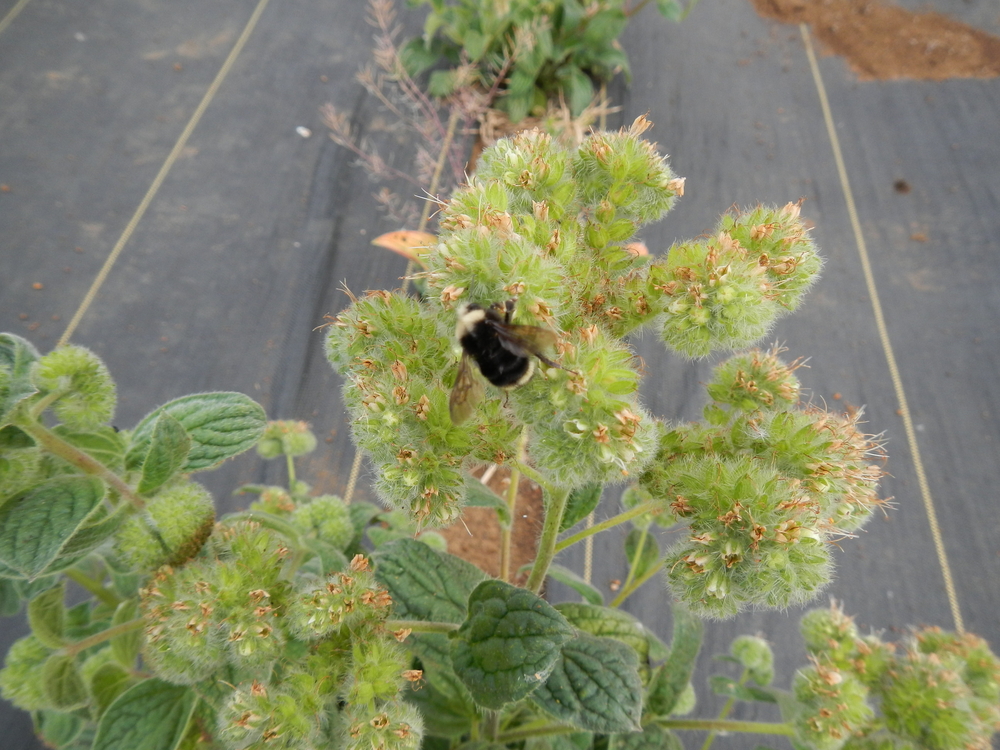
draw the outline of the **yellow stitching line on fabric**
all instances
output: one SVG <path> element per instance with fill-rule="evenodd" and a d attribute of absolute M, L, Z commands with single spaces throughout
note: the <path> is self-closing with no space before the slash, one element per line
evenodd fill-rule
<path fill-rule="evenodd" d="M 848 178 L 828 99 L 811 43 L 808 28 L 804 23 L 799 25 L 820 101 L 861 262 L 866 285 L 871 300 L 877 329 L 882 345 L 903 421 L 906 435 L 913 459 L 919 486 L 944 582 L 947 596 L 957 632 L 964 635 L 964 627 L 950 566 L 921 457 L 910 412 L 908 408 L 900 374 L 893 352 L 889 336 Z"/>
<path fill-rule="evenodd" d="M 0 33 L 3 33 L 16 17 L 31 0 L 19 0 L 0 22 Z"/>
<path fill-rule="evenodd" d="M 269 0 L 259 0 L 258 4 L 237 41 L 175 144 L 130 220 L 98 273 L 84 298 L 57 344 L 60 347 L 66 344 L 89 308 L 118 258 L 186 144 L 188 140 L 249 38 Z"/>

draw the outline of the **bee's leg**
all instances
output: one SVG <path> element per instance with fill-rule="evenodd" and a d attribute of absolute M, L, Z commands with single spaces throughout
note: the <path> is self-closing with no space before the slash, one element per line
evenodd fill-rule
<path fill-rule="evenodd" d="M 515 308 L 517 301 L 516 297 L 508 300 L 504 303 L 504 321 L 506 324 L 510 324 L 513 312 Z"/>
<path fill-rule="evenodd" d="M 549 367 L 551 367 L 566 370 L 564 371 L 570 372 L 576 375 L 580 373 L 578 373 L 557 363 L 536 351 L 532 353 L 542 362 Z"/>

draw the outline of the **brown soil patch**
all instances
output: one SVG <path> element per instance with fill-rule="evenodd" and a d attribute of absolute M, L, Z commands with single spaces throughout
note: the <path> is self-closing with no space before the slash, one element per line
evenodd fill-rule
<path fill-rule="evenodd" d="M 908 78 L 926 80 L 942 80 L 952 78 L 988 78 L 1000 76 L 1000 38 L 994 36 L 935 12 L 916 13 L 895 5 L 869 0 L 750 0 L 760 15 L 787 23 L 806 23 L 830 52 L 844 57 L 861 80 Z"/>
<path fill-rule="evenodd" d="M 501 530 L 493 509 L 470 507 L 465 510 L 460 521 L 440 531 L 448 541 L 448 551 L 471 562 L 490 575 L 496 577 L 499 573 Z M 511 576 L 515 584 L 523 581 L 528 574 L 516 574 L 520 567 L 534 560 L 543 520 L 543 509 L 541 489 L 529 481 L 522 479 L 513 520 L 511 554 Z M 509 472 L 499 469 L 487 483 L 498 495 L 505 496 L 509 484 Z"/>

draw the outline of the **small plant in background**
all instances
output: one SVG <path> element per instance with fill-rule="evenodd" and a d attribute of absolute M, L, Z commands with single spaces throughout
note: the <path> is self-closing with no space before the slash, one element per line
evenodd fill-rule
<path fill-rule="evenodd" d="M 795 204 L 727 213 L 711 235 L 676 245 L 662 258 L 629 251 L 639 228 L 669 210 L 684 184 L 642 134 L 649 124 L 641 117 L 628 131 L 595 134 L 571 149 L 536 131 L 503 141 L 484 152 L 476 175 L 441 208 L 440 235 L 420 252 L 422 298 L 381 290 L 355 300 L 328 327 L 328 358 L 342 374 L 354 438 L 374 463 L 375 489 L 391 510 L 314 492 L 296 473 L 295 458 L 315 449 L 316 439 L 303 422 L 267 422 L 260 406 L 239 393 L 189 395 L 158 407 L 129 431 L 112 428 L 115 386 L 101 359 L 82 347 L 66 346 L 44 355 L 19 336 L 0 334 L 0 612 L 13 615 L 25 601 L 32 633 L 12 645 L 0 674 L 2 696 L 30 713 L 45 743 L 64 750 L 323 750 L 489 750 L 550 747 L 624 750 L 680 747 L 679 730 L 788 736 L 796 749 L 986 748 L 1000 725 L 1000 663 L 982 640 L 932 629 L 915 631 L 901 649 L 865 635 L 836 607 L 806 614 L 801 627 L 810 659 L 785 690 L 775 689 L 771 648 L 757 636 L 736 639 L 727 658 L 741 673 L 713 677 L 712 689 L 730 699 L 719 718 L 686 718 L 696 704 L 692 678 L 705 618 L 730 617 L 746 606 L 779 608 L 809 600 L 831 577 L 828 542 L 859 529 L 877 506 L 879 442 L 859 431 L 857 420 L 800 405 L 796 365 L 781 362 L 778 351 L 741 353 L 717 366 L 701 422 L 669 426 L 644 409 L 638 397 L 641 374 L 626 337 L 644 328 L 689 357 L 748 345 L 766 333 L 774 318 L 797 306 L 821 265 Z M 503 464 L 543 488 L 545 514 L 539 549 L 523 587 L 514 585 L 506 531 L 498 579 L 449 553 L 435 528 L 456 518 L 465 504 L 490 505 L 508 531 L 516 493 L 500 499 L 469 473 L 486 463 Z M 510 335 L 542 328 L 551 350 L 506 348 L 538 369 L 505 394 L 484 384 L 455 389 L 461 350 L 454 333 L 459 312 L 513 299 Z M 261 457 L 286 461 L 288 486 L 247 485 L 238 491 L 255 497 L 248 510 L 217 519 L 209 492 L 190 477 L 256 445 Z M 557 553 L 593 534 L 626 523 L 629 575 L 614 602 L 554 562 Z M 618 605 L 658 572 L 673 594 L 670 646 Z M 606 485 L 627 482 L 623 513 L 575 534 L 571 529 L 597 505 Z M 781 721 L 748 723 L 727 718 L 736 699 L 775 704 Z M 571 583 L 584 601 L 548 603 L 539 594 L 548 576 Z M 674 528 L 675 544 L 660 554 L 652 524 Z M 69 584 L 83 588 L 90 598 L 68 606 Z"/>
<path fill-rule="evenodd" d="M 485 89 L 494 88 L 494 81 L 501 80 L 502 86 L 497 104 L 515 123 L 534 111 L 544 112 L 549 101 L 565 99 L 573 115 L 579 115 L 595 97 L 595 83 L 605 82 L 621 72 L 630 77 L 628 58 L 617 41 L 630 18 L 650 3 L 645 0 L 632 5 L 625 0 L 488 0 L 409 0 L 410 6 L 430 5 L 422 36 L 411 40 L 403 49 L 402 59 L 410 76 L 416 76 L 444 60 L 452 67 L 432 71 L 428 83 L 429 94 L 445 98 L 472 82 Z M 690 12 L 697 0 L 657 0 L 656 5 L 663 16 L 679 22 Z"/>

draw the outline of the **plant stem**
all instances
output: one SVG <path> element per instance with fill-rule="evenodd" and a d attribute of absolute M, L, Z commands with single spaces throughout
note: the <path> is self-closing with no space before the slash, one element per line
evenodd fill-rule
<path fill-rule="evenodd" d="M 640 531 L 640 537 L 633 559 L 629 559 L 629 570 L 625 581 L 622 587 L 622 592 L 629 590 L 635 578 L 635 573 L 638 561 L 640 560 L 649 534 L 648 527 L 643 527 Z"/>
<path fill-rule="evenodd" d="M 64 440 L 41 424 L 33 420 L 18 421 L 17 426 L 32 436 L 44 449 L 75 466 L 83 472 L 97 477 L 116 490 L 134 506 L 141 510 L 145 503 L 125 481 L 90 455 Z"/>
<path fill-rule="evenodd" d="M 754 734 L 765 734 L 789 736 L 794 736 L 796 730 L 789 724 L 785 723 L 711 719 L 664 719 L 656 722 L 658 726 L 669 729 L 706 730 L 718 732 L 734 732 Z"/>
<path fill-rule="evenodd" d="M 735 696 L 730 696 L 720 712 L 718 718 L 720 720 L 725 720 L 735 703 Z M 709 750 L 718 732 L 714 729 L 707 736 L 700 750 Z M 743 687 L 750 674 L 749 669 L 744 669 L 738 684 Z"/>
<path fill-rule="evenodd" d="M 109 640 L 114 637 L 143 627 L 146 621 L 142 616 L 108 628 L 84 639 L 65 646 L 62 650 L 66 655 L 73 656 L 93 646 Z"/>
<path fill-rule="evenodd" d="M 517 468 L 523 475 L 543 488 L 547 494 L 551 494 L 554 490 L 545 480 L 542 475 L 524 462 L 519 460 L 511 461 L 512 466 Z"/>
<path fill-rule="evenodd" d="M 657 501 L 648 501 L 580 532 L 558 543 L 555 550 L 557 553 L 588 537 L 605 530 L 657 509 L 658 505 Z"/>
<path fill-rule="evenodd" d="M 386 629 L 392 631 L 403 629 L 408 629 L 420 633 L 441 633 L 446 634 L 458 630 L 460 625 L 454 623 L 416 620 L 390 619 L 385 621 Z"/>
<path fill-rule="evenodd" d="M 288 486 L 290 492 L 294 492 L 296 481 L 296 475 L 295 471 L 294 460 L 291 455 L 286 454 L 286 459 L 288 478 Z"/>
<path fill-rule="evenodd" d="M 662 569 L 664 560 L 660 559 L 657 564 L 648 571 L 640 578 L 633 581 L 628 585 L 623 588 L 610 604 L 609 607 L 614 608 L 618 607 L 633 593 L 637 590 Z"/>
<path fill-rule="evenodd" d="M 569 489 L 557 488 L 550 494 L 546 505 L 544 522 L 537 555 L 525 587 L 535 593 L 540 591 L 550 565 L 556 553 L 556 543 L 562 519 L 570 493 Z"/>
<path fill-rule="evenodd" d="M 510 577 L 512 532 L 516 517 L 515 513 L 521 474 L 519 466 L 514 464 L 511 469 L 506 500 L 511 520 L 510 526 L 501 528 L 500 568 L 499 577 L 501 581 L 508 581 Z M 518 442 L 517 451 L 518 462 L 523 461 L 527 439 L 527 431 L 525 427 Z"/>
<path fill-rule="evenodd" d="M 450 114 L 447 130 L 444 135 L 444 139 L 430 184 L 428 188 L 429 199 L 425 203 L 422 211 L 419 228 L 422 232 L 426 227 L 439 183 L 441 173 L 445 162 L 449 153 L 460 114 L 459 108 L 455 107 Z"/>
<path fill-rule="evenodd" d="M 88 576 L 83 572 L 75 568 L 69 568 L 62 571 L 66 577 L 78 584 L 103 602 L 113 607 L 116 607 L 122 600 L 108 589 L 102 585 L 102 583 Z"/>

